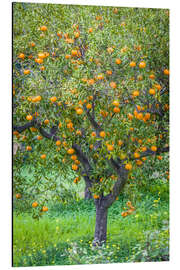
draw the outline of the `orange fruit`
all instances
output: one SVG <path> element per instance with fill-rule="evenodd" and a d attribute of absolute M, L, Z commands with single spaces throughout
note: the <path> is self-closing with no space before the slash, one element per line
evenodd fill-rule
<path fill-rule="evenodd" d="M 44 71 L 45 69 L 44 65 L 43 67 L 42 65 L 40 68 L 41 71 Z"/>
<path fill-rule="evenodd" d="M 113 151 L 114 150 L 114 146 L 109 144 L 107 144 L 107 150 L 109 151 Z"/>
<path fill-rule="evenodd" d="M 43 63 L 43 59 L 41 58 L 35 58 L 35 62 L 39 64 L 42 64 Z"/>
<path fill-rule="evenodd" d="M 47 124 L 45 125 L 49 124 L 49 120 L 47 119 L 45 119 L 44 122 L 44 124 Z"/>
<path fill-rule="evenodd" d="M 71 55 L 65 55 L 65 59 L 70 59 L 71 57 Z"/>
<path fill-rule="evenodd" d="M 130 113 L 128 113 L 128 119 L 131 120 L 133 119 L 133 115 Z"/>
<path fill-rule="evenodd" d="M 112 75 L 112 70 L 107 70 L 106 73 L 108 75 Z"/>
<path fill-rule="evenodd" d="M 95 81 L 94 79 L 90 79 L 86 82 L 90 85 L 92 85 L 96 82 Z"/>
<path fill-rule="evenodd" d="M 139 96 L 139 94 L 140 94 L 138 90 L 134 90 L 136 91 L 133 91 L 132 95 L 135 97 Z"/>
<path fill-rule="evenodd" d="M 54 96 L 50 98 L 51 103 L 52 102 L 56 102 L 57 98 Z"/>
<path fill-rule="evenodd" d="M 99 135 L 100 135 L 100 137 L 104 138 L 106 135 L 107 134 L 103 131 L 101 131 Z"/>
<path fill-rule="evenodd" d="M 42 136 L 38 135 L 37 138 L 38 140 L 42 140 L 44 138 Z"/>
<path fill-rule="evenodd" d="M 118 107 L 114 107 L 113 112 L 115 113 L 119 113 L 120 112 L 120 108 Z"/>
<path fill-rule="evenodd" d="M 23 59 L 25 58 L 25 55 L 22 53 L 21 52 L 18 56 L 18 58 Z"/>
<path fill-rule="evenodd" d="M 81 130 L 77 130 L 76 133 L 76 135 L 80 135 L 81 137 L 82 133 Z"/>
<path fill-rule="evenodd" d="M 137 77 L 139 81 L 143 80 L 143 76 L 141 75 L 140 75 Z"/>
<path fill-rule="evenodd" d="M 61 141 L 59 140 L 56 141 L 56 146 L 57 146 L 61 145 Z"/>
<path fill-rule="evenodd" d="M 149 120 L 151 115 L 150 113 L 146 113 L 144 117 L 146 119 L 144 120 Z"/>
<path fill-rule="evenodd" d="M 75 150 L 72 148 L 71 148 L 67 150 L 67 153 L 71 155 L 74 154 Z"/>
<path fill-rule="evenodd" d="M 120 105 L 118 101 L 116 100 L 114 100 L 112 104 L 117 107 Z"/>
<path fill-rule="evenodd" d="M 109 54 L 113 52 L 115 50 L 111 47 L 110 47 L 106 49 L 108 50 L 107 51 Z"/>
<path fill-rule="evenodd" d="M 27 115 L 26 118 L 26 120 L 31 121 L 33 118 L 33 116 L 31 115 Z"/>
<path fill-rule="evenodd" d="M 116 83 L 112 81 L 111 83 L 110 81 L 110 87 L 114 89 L 117 88 L 117 84 Z"/>
<path fill-rule="evenodd" d="M 153 90 L 152 87 L 149 91 L 150 96 L 151 95 L 155 95 L 156 92 L 154 88 Z"/>
<path fill-rule="evenodd" d="M 72 56 L 77 56 L 78 55 L 78 51 L 76 50 L 72 50 L 71 53 Z"/>
<path fill-rule="evenodd" d="M 87 109 L 91 109 L 92 108 L 92 104 L 88 103 L 86 106 Z"/>
<path fill-rule="evenodd" d="M 128 162 L 125 166 L 126 171 L 127 170 L 131 170 L 132 169 L 132 165 L 129 163 Z"/>
<path fill-rule="evenodd" d="M 155 75 L 154 74 L 150 74 L 149 77 L 151 79 L 155 79 Z"/>
<path fill-rule="evenodd" d="M 151 150 L 155 152 L 156 150 L 157 152 L 157 147 L 155 146 L 151 146 Z"/>
<path fill-rule="evenodd" d="M 26 75 L 30 74 L 30 70 L 26 69 L 25 71 L 24 69 L 24 74 Z"/>
<path fill-rule="evenodd" d="M 17 199 L 20 199 L 22 197 L 20 193 L 17 193 L 16 196 Z"/>
<path fill-rule="evenodd" d="M 161 157 L 160 155 L 156 157 L 160 160 L 162 160 L 162 156 Z"/>
<path fill-rule="evenodd" d="M 79 165 L 80 163 L 80 161 L 76 159 L 75 162 L 75 164 Z"/>
<path fill-rule="evenodd" d="M 39 53 L 38 56 L 38 58 L 43 59 L 47 56 L 43 53 Z"/>
<path fill-rule="evenodd" d="M 136 160 L 136 165 L 141 166 L 143 163 L 141 160 Z"/>
<path fill-rule="evenodd" d="M 146 67 L 146 63 L 143 61 L 142 60 L 139 64 L 139 68 L 145 68 Z"/>
<path fill-rule="evenodd" d="M 167 69 L 163 69 L 165 70 L 163 71 L 165 75 L 169 75 L 170 73 L 171 72 Z"/>
<path fill-rule="evenodd" d="M 135 67 L 136 66 L 136 62 L 132 61 L 130 63 L 130 67 Z"/>
<path fill-rule="evenodd" d="M 37 202 L 33 202 L 32 205 L 33 208 L 35 208 L 39 205 L 38 204 Z"/>
<path fill-rule="evenodd" d="M 146 161 L 147 158 L 146 157 L 142 157 L 142 160 L 145 161 Z"/>
<path fill-rule="evenodd" d="M 96 132 L 92 132 L 91 135 L 92 137 L 96 137 Z"/>
<path fill-rule="evenodd" d="M 73 163 L 72 168 L 74 171 L 78 170 L 78 167 L 75 163 L 74 165 Z"/>
<path fill-rule="evenodd" d="M 77 156 L 76 155 L 72 155 L 71 158 L 71 159 L 75 161 L 76 159 L 77 161 Z"/>
<path fill-rule="evenodd" d="M 154 86 L 156 89 L 160 91 L 162 88 L 160 84 L 155 84 Z"/>
<path fill-rule="evenodd" d="M 78 108 L 77 110 L 76 108 L 76 112 L 79 116 L 80 115 L 83 113 L 83 109 L 82 108 Z"/>
<path fill-rule="evenodd" d="M 135 158 L 139 158 L 140 156 L 140 154 L 136 152 L 135 151 L 134 156 Z"/>
<path fill-rule="evenodd" d="M 118 57 L 115 61 L 116 64 L 121 64 L 121 61 Z"/>
<path fill-rule="evenodd" d="M 42 31 L 47 31 L 47 27 L 45 26 L 41 26 L 40 29 Z"/>
<path fill-rule="evenodd" d="M 80 32 L 75 32 L 74 35 L 75 38 L 78 38 L 80 36 Z"/>
<path fill-rule="evenodd" d="M 148 149 L 145 147 L 146 146 L 142 147 L 141 151 L 142 149 L 142 152 L 144 152 Z"/>
<path fill-rule="evenodd" d="M 118 139 L 118 144 L 120 147 L 123 143 L 123 141 L 119 140 Z"/>
<path fill-rule="evenodd" d="M 32 149 L 32 147 L 31 146 L 27 146 L 26 149 L 27 151 L 31 151 Z"/>
<path fill-rule="evenodd" d="M 48 207 L 44 206 L 43 205 L 42 210 L 43 212 L 47 212 L 48 211 Z"/>
<path fill-rule="evenodd" d="M 88 31 L 90 33 L 94 32 L 93 31 L 93 28 L 89 28 Z"/>
<path fill-rule="evenodd" d="M 99 197 L 100 196 L 95 194 L 93 195 L 94 199 L 98 199 Z"/>
<path fill-rule="evenodd" d="M 138 113 L 137 115 L 137 119 L 142 120 L 143 118 L 143 114 L 142 113 Z"/>
<path fill-rule="evenodd" d="M 40 159 L 45 159 L 46 158 L 46 154 L 42 154 L 40 157 L 42 158 Z"/>

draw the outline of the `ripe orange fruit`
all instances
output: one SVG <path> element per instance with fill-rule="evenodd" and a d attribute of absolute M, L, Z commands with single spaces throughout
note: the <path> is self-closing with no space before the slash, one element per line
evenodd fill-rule
<path fill-rule="evenodd" d="M 31 47 L 35 47 L 35 43 L 33 42 L 31 42 L 30 45 Z"/>
<path fill-rule="evenodd" d="M 72 56 L 77 56 L 78 55 L 78 51 L 76 50 L 72 50 L 71 53 Z"/>
<path fill-rule="evenodd" d="M 25 55 L 22 53 L 21 52 L 18 56 L 18 58 L 23 59 L 25 58 Z"/>
<path fill-rule="evenodd" d="M 115 113 L 119 113 L 120 112 L 120 108 L 118 107 L 114 107 L 113 112 Z"/>
<path fill-rule="evenodd" d="M 81 137 L 82 133 L 81 130 L 77 130 L 76 133 L 76 135 L 80 135 Z"/>
<path fill-rule="evenodd" d="M 154 88 L 153 90 L 152 87 L 149 91 L 150 96 L 151 95 L 155 95 L 156 92 Z"/>
<path fill-rule="evenodd" d="M 93 28 L 89 28 L 88 31 L 90 33 L 94 32 L 93 31 Z"/>
<path fill-rule="evenodd" d="M 67 150 L 67 153 L 71 155 L 76 151 L 72 148 L 71 148 Z"/>
<path fill-rule="evenodd" d="M 52 102 L 56 102 L 57 98 L 54 96 L 50 98 L 51 103 Z"/>
<path fill-rule="evenodd" d="M 74 35 L 75 38 L 78 38 L 80 36 L 80 32 L 75 32 Z"/>
<path fill-rule="evenodd" d="M 33 116 L 31 115 L 27 115 L 26 118 L 26 120 L 31 121 L 33 118 Z"/>
<path fill-rule="evenodd" d="M 160 155 L 156 157 L 160 160 L 162 160 L 162 156 L 161 157 Z"/>
<path fill-rule="evenodd" d="M 139 64 L 139 68 L 145 68 L 146 67 L 146 63 L 143 61 L 142 60 Z"/>
<path fill-rule="evenodd" d="M 42 210 L 43 212 L 47 212 L 48 211 L 48 207 L 44 206 L 43 205 Z"/>
<path fill-rule="evenodd" d="M 47 27 L 45 26 L 41 26 L 40 30 L 43 31 L 47 31 Z"/>
<path fill-rule="evenodd" d="M 109 151 L 113 151 L 114 150 L 114 146 L 109 144 L 107 144 L 107 150 Z"/>
<path fill-rule="evenodd" d="M 93 195 L 94 199 L 98 199 L 99 197 L 100 196 L 95 194 Z"/>
<path fill-rule="evenodd" d="M 127 170 L 131 170 L 132 169 L 132 165 L 129 163 L 128 162 L 125 166 L 126 171 Z"/>
<path fill-rule="evenodd" d="M 169 75 L 170 73 L 171 72 L 167 69 L 163 69 L 165 70 L 163 71 L 165 75 Z"/>
<path fill-rule="evenodd" d="M 106 135 L 107 134 L 103 131 L 101 131 L 99 135 L 100 135 L 100 137 L 104 138 Z"/>
<path fill-rule="evenodd" d="M 65 59 L 70 59 L 71 57 L 71 55 L 65 55 Z"/>
<path fill-rule="evenodd" d="M 19 193 L 17 193 L 16 196 L 17 199 L 20 199 L 21 198 L 21 194 Z"/>
<path fill-rule="evenodd" d="M 142 152 L 145 152 L 147 149 L 145 146 L 141 148 Z"/>
<path fill-rule="evenodd" d="M 47 56 L 43 53 L 39 53 L 38 56 L 38 58 L 43 59 Z"/>
<path fill-rule="evenodd" d="M 43 67 L 42 65 L 40 68 L 41 71 L 44 71 L 45 69 L 44 65 Z"/>
<path fill-rule="evenodd" d="M 92 104 L 88 103 L 86 106 L 87 109 L 91 109 L 92 108 Z"/>
<path fill-rule="evenodd" d="M 26 69 L 25 71 L 24 69 L 24 74 L 26 75 L 30 74 L 30 70 Z"/>
<path fill-rule="evenodd" d="M 112 71 L 111 70 L 107 70 L 106 73 L 108 75 L 112 75 Z"/>
<path fill-rule="evenodd" d="M 155 75 L 154 74 L 150 74 L 149 77 L 151 79 L 155 79 Z"/>
<path fill-rule="evenodd" d="M 136 66 L 136 62 L 132 61 L 130 63 L 130 67 L 135 67 Z"/>
<path fill-rule="evenodd" d="M 78 108 L 77 110 L 76 108 L 76 112 L 79 116 L 80 115 L 83 113 L 83 109 L 82 108 Z"/>
<path fill-rule="evenodd" d="M 56 146 L 57 146 L 61 145 L 61 141 L 59 140 L 56 141 Z"/>
<path fill-rule="evenodd" d="M 121 64 L 121 61 L 118 57 L 115 61 L 116 64 Z"/>
<path fill-rule="evenodd" d="M 37 137 L 38 140 L 42 140 L 43 137 L 39 135 Z"/>
<path fill-rule="evenodd" d="M 90 85 L 92 85 L 96 82 L 95 81 L 94 79 L 90 79 L 86 82 Z"/>
<path fill-rule="evenodd" d="M 33 208 L 35 208 L 39 205 L 38 204 L 37 202 L 33 202 L 32 205 Z"/>
<path fill-rule="evenodd" d="M 136 91 L 133 91 L 132 95 L 135 97 L 139 96 L 139 94 L 140 94 L 138 90 L 134 90 Z"/>
<path fill-rule="evenodd" d="M 155 84 L 154 86 L 156 89 L 160 91 L 162 88 L 160 84 Z"/>
<path fill-rule="evenodd" d="M 121 215 L 123 217 L 125 217 L 129 214 L 126 212 L 122 212 Z"/>
<path fill-rule="evenodd" d="M 112 81 L 111 83 L 110 81 L 110 87 L 114 89 L 118 86 L 117 85 L 116 83 Z"/>
<path fill-rule="evenodd" d="M 109 54 L 113 52 L 115 50 L 111 47 L 110 47 L 106 49 L 108 50 L 107 51 Z"/>
<path fill-rule="evenodd" d="M 156 150 L 157 152 L 157 147 L 155 146 L 151 146 L 151 150 L 155 152 Z"/>
<path fill-rule="evenodd" d="M 141 75 L 140 75 L 137 77 L 139 81 L 143 80 L 143 76 Z"/>
<path fill-rule="evenodd" d="M 71 159 L 75 161 L 76 159 L 77 161 L 77 156 L 76 155 L 72 155 L 71 158 Z"/>
<path fill-rule="evenodd" d="M 146 113 L 144 117 L 146 119 L 144 120 L 149 120 L 151 115 L 150 113 Z"/>
<path fill-rule="evenodd" d="M 140 154 L 136 152 L 135 151 L 134 156 L 135 158 L 139 158 L 140 156 Z"/>
<path fill-rule="evenodd" d="M 143 118 L 143 114 L 142 113 L 138 113 L 137 115 L 137 119 L 142 120 Z"/>
<path fill-rule="evenodd" d="M 75 164 L 79 165 L 80 163 L 80 161 L 76 159 L 75 162 Z"/>
<path fill-rule="evenodd" d="M 118 144 L 120 147 L 123 143 L 123 141 L 119 140 L 118 139 Z"/>
<path fill-rule="evenodd" d="M 46 154 L 42 154 L 40 157 L 42 158 L 40 159 L 45 159 L 46 158 Z"/>
<path fill-rule="evenodd" d="M 39 64 L 42 64 L 43 63 L 43 59 L 41 58 L 35 58 L 35 62 Z"/>
<path fill-rule="evenodd" d="M 142 157 L 142 160 L 145 161 L 146 161 L 147 158 L 146 157 Z"/>
<path fill-rule="evenodd" d="M 92 137 L 96 137 L 96 132 L 92 132 L 91 135 Z"/>
<path fill-rule="evenodd" d="M 31 151 L 32 149 L 32 147 L 31 146 L 27 146 L 26 149 L 27 151 Z"/>
<path fill-rule="evenodd" d="M 78 170 L 78 167 L 75 163 L 74 165 L 73 163 L 72 168 L 74 171 Z"/>
<path fill-rule="evenodd" d="M 44 124 L 47 124 L 45 125 L 49 124 L 49 120 L 47 119 L 45 119 L 44 122 Z"/>
<path fill-rule="evenodd" d="M 116 100 L 114 100 L 112 104 L 117 107 L 119 106 L 119 102 Z"/>
<path fill-rule="evenodd" d="M 133 119 L 133 115 L 130 113 L 128 113 L 128 119 L 131 120 Z"/>

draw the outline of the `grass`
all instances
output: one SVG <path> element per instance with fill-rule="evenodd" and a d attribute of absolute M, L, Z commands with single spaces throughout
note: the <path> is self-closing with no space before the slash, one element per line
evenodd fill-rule
<path fill-rule="evenodd" d="M 109 209 L 108 218 L 108 235 L 106 247 L 102 251 L 102 256 L 98 255 L 99 252 L 92 250 L 92 244 L 95 221 L 95 210 L 92 202 L 81 200 L 71 205 L 65 204 L 51 205 L 48 212 L 39 221 L 35 220 L 27 213 L 22 214 L 17 216 L 14 212 L 14 241 L 13 245 L 14 255 L 14 266 L 49 265 L 57 265 L 85 263 L 94 263 L 94 259 L 98 263 L 107 262 L 104 255 L 108 250 L 110 254 L 108 262 L 127 262 L 133 255 L 133 250 L 139 242 L 141 248 L 147 241 L 147 233 L 157 232 L 156 240 L 158 241 L 159 248 L 165 241 L 167 246 L 168 239 L 168 230 L 164 228 L 168 222 L 168 207 L 166 201 L 156 200 L 156 198 L 146 196 L 143 202 L 137 202 L 136 207 L 136 212 L 126 218 L 122 218 L 121 213 L 125 205 L 126 199 L 122 195 L 116 203 Z M 79 249 L 78 254 L 83 253 L 79 258 L 73 256 L 74 249 Z M 84 257 L 84 252 L 87 255 Z M 166 231 L 164 235 L 162 233 Z"/>

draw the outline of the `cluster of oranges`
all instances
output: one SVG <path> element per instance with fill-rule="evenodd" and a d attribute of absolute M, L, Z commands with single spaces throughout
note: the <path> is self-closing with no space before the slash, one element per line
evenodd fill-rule
<path fill-rule="evenodd" d="M 122 217 L 125 217 L 131 214 L 135 211 L 135 209 L 132 205 L 131 201 L 128 201 L 126 204 L 129 209 L 125 211 L 124 210 L 121 214 Z"/>

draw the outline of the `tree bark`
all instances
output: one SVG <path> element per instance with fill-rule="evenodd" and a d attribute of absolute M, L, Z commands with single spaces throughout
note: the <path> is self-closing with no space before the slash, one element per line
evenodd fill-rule
<path fill-rule="evenodd" d="M 85 188 L 84 197 L 85 201 L 86 200 L 92 199 L 92 195 L 90 191 L 89 192 L 89 188 L 86 184 Z"/>
<path fill-rule="evenodd" d="M 93 246 L 99 246 L 106 242 L 107 232 L 107 220 L 108 208 L 104 207 L 103 205 L 99 205 L 99 203 L 97 203 L 96 206 L 96 220 L 95 231 L 93 243 Z"/>

